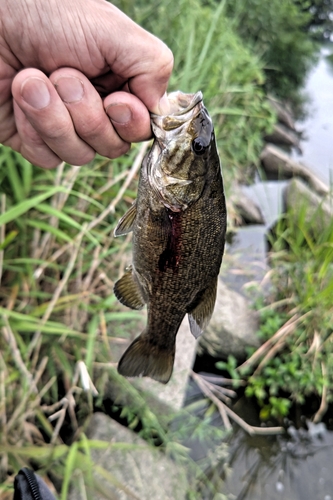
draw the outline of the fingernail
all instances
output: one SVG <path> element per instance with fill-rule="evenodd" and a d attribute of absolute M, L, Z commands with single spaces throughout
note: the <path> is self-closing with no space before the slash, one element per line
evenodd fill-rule
<path fill-rule="evenodd" d="M 120 104 L 112 104 L 106 108 L 106 112 L 112 121 L 116 123 L 123 124 L 124 124 L 130 121 L 132 117 L 132 114 L 130 109 L 127 105 L 119 103 Z"/>
<path fill-rule="evenodd" d="M 82 81 L 75 77 L 60 77 L 55 84 L 55 87 L 59 95 L 64 102 L 68 103 L 72 103 L 79 102 L 83 98 L 84 92 L 84 87 Z"/>
<path fill-rule="evenodd" d="M 162 97 L 159 102 L 159 107 L 160 113 L 161 115 L 165 115 L 169 114 L 170 110 L 170 103 L 166 93 L 162 96 Z"/>
<path fill-rule="evenodd" d="M 50 102 L 50 94 L 47 86 L 45 82 L 40 78 L 35 77 L 31 77 L 26 80 L 22 85 L 21 90 L 21 95 L 24 100 L 31 106 L 36 109 L 42 109 L 46 107 Z"/>

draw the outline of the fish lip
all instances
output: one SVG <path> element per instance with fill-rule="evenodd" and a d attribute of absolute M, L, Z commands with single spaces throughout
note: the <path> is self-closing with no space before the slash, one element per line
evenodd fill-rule
<path fill-rule="evenodd" d="M 151 126 L 156 139 L 161 139 L 164 144 L 166 134 L 170 134 L 173 136 L 180 134 L 183 126 L 184 125 L 189 122 L 204 108 L 203 99 L 203 95 L 201 91 L 191 94 L 187 94 L 180 91 L 176 91 L 168 95 L 170 106 L 170 113 L 165 115 L 151 114 Z"/>
<path fill-rule="evenodd" d="M 165 115 L 158 115 L 151 112 L 151 118 L 153 121 L 158 120 L 165 117 L 172 116 L 180 116 L 185 114 L 192 110 L 193 108 L 203 100 L 203 95 L 201 91 L 195 93 L 189 94 L 184 93 L 180 91 L 176 91 L 169 94 L 168 95 L 170 106 L 170 112 Z"/>

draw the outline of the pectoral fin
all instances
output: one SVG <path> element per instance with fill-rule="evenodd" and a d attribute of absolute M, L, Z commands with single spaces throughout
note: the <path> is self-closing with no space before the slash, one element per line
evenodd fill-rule
<path fill-rule="evenodd" d="M 218 277 L 211 282 L 211 283 L 206 289 L 200 298 L 200 302 L 196 305 L 194 309 L 189 311 L 188 318 L 189 316 L 189 323 L 191 332 L 196 339 L 201 335 L 203 331 L 208 324 L 213 313 L 215 303 L 216 299 L 217 283 Z"/>
<path fill-rule="evenodd" d="M 136 218 L 137 210 L 136 204 L 136 200 L 135 200 L 129 209 L 119 221 L 114 231 L 114 236 L 116 237 L 127 234 L 133 230 L 133 226 Z"/>
<path fill-rule="evenodd" d="M 133 309 L 140 309 L 146 304 L 142 296 L 140 288 L 133 275 L 132 265 L 130 266 L 123 276 L 115 283 L 114 288 L 114 292 L 118 300 L 124 305 Z"/>

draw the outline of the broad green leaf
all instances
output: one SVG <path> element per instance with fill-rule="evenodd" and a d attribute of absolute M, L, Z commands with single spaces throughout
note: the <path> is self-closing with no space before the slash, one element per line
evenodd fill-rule
<path fill-rule="evenodd" d="M 12 221 L 26 213 L 33 208 L 34 208 L 39 204 L 45 200 L 51 197 L 55 194 L 61 192 L 67 192 L 67 190 L 63 188 L 59 187 L 55 187 L 50 189 L 44 193 L 29 199 L 27 199 L 9 209 L 4 213 L 0 215 L 0 226 L 7 223 Z"/>

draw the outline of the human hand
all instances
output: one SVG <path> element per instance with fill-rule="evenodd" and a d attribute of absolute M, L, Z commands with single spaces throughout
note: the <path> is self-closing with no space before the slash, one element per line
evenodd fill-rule
<path fill-rule="evenodd" d="M 32 163 L 47 168 L 52 168 L 58 165 L 62 160 L 75 165 L 82 165 L 92 160 L 96 152 L 110 158 L 116 158 L 127 152 L 131 143 L 148 139 L 151 135 L 149 111 L 159 114 L 168 113 L 168 101 L 165 93 L 173 65 L 172 53 L 162 42 L 136 24 L 114 6 L 103 0 L 0 0 L 0 142 L 19 152 Z"/>

